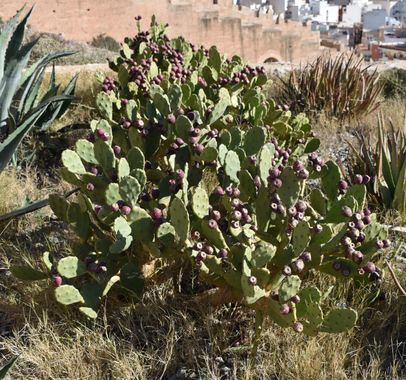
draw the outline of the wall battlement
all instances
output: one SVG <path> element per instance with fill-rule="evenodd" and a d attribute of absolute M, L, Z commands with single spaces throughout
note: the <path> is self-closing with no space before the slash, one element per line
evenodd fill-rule
<path fill-rule="evenodd" d="M 82 41 L 89 41 L 95 36 L 104 33 L 121 42 L 124 37 L 137 33 L 134 18 L 137 14 L 143 16 L 142 27 L 147 28 L 152 15 L 156 15 L 158 22 L 170 24 L 168 34 L 172 37 L 182 35 L 195 44 L 208 46 L 215 45 L 230 56 L 238 54 L 251 63 L 262 63 L 273 60 L 298 62 L 313 58 L 321 53 L 319 32 L 311 32 L 310 27 L 294 22 L 276 22 L 271 12 L 265 14 L 244 7 L 240 8 L 232 4 L 232 0 L 217 0 L 217 4 L 212 0 L 15 0 L 1 0 L 0 17 L 6 19 L 14 15 L 17 9 L 27 3 L 27 7 L 35 3 L 35 10 L 30 20 L 30 24 L 35 30 L 53 33 L 62 33 L 65 38 Z"/>

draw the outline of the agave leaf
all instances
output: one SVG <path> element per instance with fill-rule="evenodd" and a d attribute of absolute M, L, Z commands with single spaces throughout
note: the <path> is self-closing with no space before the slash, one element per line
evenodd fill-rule
<path fill-rule="evenodd" d="M 36 44 L 37 40 L 35 40 L 30 43 L 26 44 L 21 50 L 19 56 L 13 57 L 9 62 L 8 60 L 7 65 L 2 81 L 6 83 L 3 91 L 0 97 L 0 129 L 5 125 L 5 121 L 7 118 L 10 106 L 12 102 L 13 97 L 15 93 L 18 88 L 23 69 L 27 65 L 29 58 L 30 53 L 35 44 Z"/>
<path fill-rule="evenodd" d="M 41 128 L 41 131 L 48 129 L 53 122 L 57 119 L 61 117 L 66 111 L 74 98 L 74 94 L 78 77 L 76 74 L 71 80 L 65 88 L 61 94 L 70 98 L 68 100 L 52 103 L 46 113 L 42 116 L 38 122 L 38 124 Z M 48 112 L 51 113 L 52 111 L 52 116 L 48 116 Z"/>
<path fill-rule="evenodd" d="M 26 114 L 21 122 L 13 132 L 6 138 L 4 142 L 0 144 L 0 171 L 2 171 L 7 165 L 12 157 L 18 146 L 24 137 L 34 126 L 36 122 L 46 110 L 50 103 L 55 102 L 67 100 L 72 98 L 63 95 L 52 98 L 43 104 L 33 109 L 27 114 Z"/>
<path fill-rule="evenodd" d="M 13 367 L 18 357 L 15 357 L 10 361 L 3 367 L 0 370 L 0 380 L 6 379 L 6 377 L 9 373 Z"/>

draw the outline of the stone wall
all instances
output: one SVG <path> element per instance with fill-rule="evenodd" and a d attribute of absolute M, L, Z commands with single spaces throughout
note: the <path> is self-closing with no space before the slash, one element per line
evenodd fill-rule
<path fill-rule="evenodd" d="M 266 61 L 287 61 L 298 62 L 320 55 L 320 36 L 318 32 L 311 32 L 310 27 L 294 22 L 275 21 L 273 15 L 255 12 L 247 8 L 234 6 L 231 0 L 213 0 L 1 0 L 0 17 L 6 19 L 12 16 L 25 2 L 29 6 L 36 4 L 30 23 L 33 28 L 40 31 L 63 34 L 65 38 L 86 41 L 97 35 L 104 33 L 120 41 L 126 36 L 137 33 L 134 18 L 137 14 L 143 16 L 142 27 L 146 28 L 152 15 L 156 15 L 158 21 L 170 24 L 169 33 L 171 37 L 182 35 L 195 44 L 208 46 L 216 45 L 229 55 L 240 54 L 248 61 L 254 63 L 262 63 Z"/>

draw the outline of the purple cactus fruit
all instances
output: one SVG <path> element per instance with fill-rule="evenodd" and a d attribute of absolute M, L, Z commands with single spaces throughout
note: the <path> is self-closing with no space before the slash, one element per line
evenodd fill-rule
<path fill-rule="evenodd" d="M 353 214 L 352 209 L 348 206 L 343 206 L 342 210 L 341 211 L 342 215 L 346 217 L 351 217 Z"/>
<path fill-rule="evenodd" d="M 202 152 L 203 154 L 204 148 L 205 147 L 201 144 L 194 144 L 193 149 L 194 147 L 195 154 L 196 152 L 199 156 Z"/>
<path fill-rule="evenodd" d="M 365 241 L 366 237 L 365 233 L 361 232 L 360 233 L 360 234 L 357 240 L 357 242 L 361 242 L 361 243 Z"/>
<path fill-rule="evenodd" d="M 176 176 L 179 181 L 182 181 L 183 180 L 185 176 L 185 172 L 183 170 L 179 169 L 177 169 L 176 172 Z"/>
<path fill-rule="evenodd" d="M 355 228 L 359 230 L 362 230 L 365 226 L 362 220 L 357 220 L 355 223 Z"/>
<path fill-rule="evenodd" d="M 376 246 L 379 250 L 380 249 L 384 248 L 384 244 L 382 240 L 377 240 L 376 242 Z"/>
<path fill-rule="evenodd" d="M 145 124 L 143 120 L 139 119 L 138 119 L 134 121 L 134 126 L 138 129 L 140 130 L 144 128 L 145 126 Z"/>
<path fill-rule="evenodd" d="M 290 266 L 286 265 L 283 268 L 282 273 L 286 276 L 290 276 L 292 274 L 292 270 Z"/>
<path fill-rule="evenodd" d="M 240 221 L 234 220 L 230 222 L 231 227 L 235 229 L 241 228 L 240 227 Z"/>
<path fill-rule="evenodd" d="M 86 138 L 87 140 L 88 141 L 93 143 L 94 141 L 95 143 L 95 135 L 93 133 L 89 133 L 91 134 L 88 134 Z"/>
<path fill-rule="evenodd" d="M 382 240 L 383 245 L 383 249 L 384 247 L 385 249 L 390 247 L 391 243 L 391 241 L 387 239 L 383 239 L 385 240 Z"/>
<path fill-rule="evenodd" d="M 241 203 L 239 199 L 237 198 L 233 198 L 231 202 L 233 207 L 236 208 L 238 208 L 239 207 Z"/>
<path fill-rule="evenodd" d="M 236 187 L 234 187 L 232 191 L 232 196 L 235 198 L 239 198 L 241 194 L 241 191 Z"/>
<path fill-rule="evenodd" d="M 121 209 L 122 214 L 127 216 L 128 215 L 130 214 L 132 210 L 131 207 L 125 205 L 125 207 L 124 205 Z"/>
<path fill-rule="evenodd" d="M 221 218 L 221 214 L 220 211 L 216 210 L 213 210 L 211 213 L 211 217 L 218 222 L 218 220 L 219 222 Z"/>
<path fill-rule="evenodd" d="M 62 285 L 62 277 L 58 275 L 55 275 L 53 278 L 53 285 L 56 287 L 58 287 Z"/>
<path fill-rule="evenodd" d="M 338 186 L 340 191 L 344 191 L 347 190 L 349 186 L 347 181 L 343 180 L 340 180 Z"/>
<path fill-rule="evenodd" d="M 174 124 L 176 123 L 176 116 L 173 114 L 169 114 L 167 118 L 168 123 L 173 125 Z"/>
<path fill-rule="evenodd" d="M 304 269 L 305 265 L 303 260 L 299 258 L 299 259 L 296 260 L 292 262 L 291 266 L 294 272 L 300 273 Z"/>
<path fill-rule="evenodd" d="M 254 276 L 250 276 L 248 279 L 248 284 L 252 286 L 255 286 L 257 283 L 257 278 Z"/>
<path fill-rule="evenodd" d="M 376 272 L 376 268 L 377 269 L 374 263 L 372 262 L 368 262 L 363 268 L 366 274 L 367 273 L 372 273 Z"/>
<path fill-rule="evenodd" d="M 252 221 L 252 219 L 250 215 L 245 215 L 247 216 L 243 216 L 243 219 L 245 223 L 251 223 Z"/>
<path fill-rule="evenodd" d="M 204 246 L 202 242 L 198 242 L 196 243 L 194 248 L 199 251 L 200 251 L 202 250 Z"/>
<path fill-rule="evenodd" d="M 302 170 L 298 172 L 298 176 L 299 178 L 304 180 L 308 178 L 309 176 L 309 171 L 305 169 Z"/>
<path fill-rule="evenodd" d="M 214 194 L 221 196 L 225 195 L 225 189 L 224 191 L 223 187 L 219 186 L 215 186 L 217 187 L 214 190 Z"/>
<path fill-rule="evenodd" d="M 208 222 L 208 224 L 209 228 L 214 229 L 218 228 L 218 225 L 216 221 L 217 220 L 211 219 Z"/>
<path fill-rule="evenodd" d="M 354 243 L 352 243 L 352 239 L 349 236 L 345 236 L 342 238 L 342 242 L 344 246 L 350 246 Z"/>
<path fill-rule="evenodd" d="M 296 160 L 296 162 L 295 160 L 292 166 L 294 171 L 297 172 L 298 172 L 304 169 L 304 165 L 300 160 Z"/>
<path fill-rule="evenodd" d="M 293 330 L 298 333 L 304 332 L 303 331 L 304 327 L 302 323 L 298 322 L 295 322 L 293 325 Z"/>
<path fill-rule="evenodd" d="M 121 105 L 124 106 L 128 105 L 129 101 L 128 99 L 121 99 Z"/>
<path fill-rule="evenodd" d="M 365 225 L 368 225 L 372 223 L 372 219 L 370 215 L 366 216 L 364 216 L 362 220 Z"/>
<path fill-rule="evenodd" d="M 278 292 L 274 291 L 272 291 L 271 294 L 271 299 L 275 301 L 278 301 L 279 303 L 280 298 Z"/>
<path fill-rule="evenodd" d="M 200 236 L 200 232 L 196 230 L 194 230 L 191 234 L 192 239 L 195 240 L 199 240 L 201 235 Z"/>
<path fill-rule="evenodd" d="M 288 304 L 284 304 L 282 305 L 281 305 L 280 309 L 280 313 L 283 315 L 288 315 L 290 312 L 290 308 Z"/>
<path fill-rule="evenodd" d="M 322 232 L 323 230 L 323 229 L 322 225 L 318 224 L 315 224 L 312 229 L 313 233 L 318 234 Z"/>
<path fill-rule="evenodd" d="M 198 253 L 197 257 L 196 257 L 198 261 L 203 261 L 207 258 L 207 254 L 206 253 L 201 251 L 201 252 Z"/>
<path fill-rule="evenodd" d="M 86 189 L 91 192 L 92 190 L 93 192 L 95 188 L 94 184 L 90 183 L 89 183 L 86 185 Z"/>
<path fill-rule="evenodd" d="M 273 211 L 277 211 L 278 209 L 278 204 L 273 202 L 272 204 L 271 202 L 271 208 Z"/>
<path fill-rule="evenodd" d="M 241 210 L 241 212 L 243 216 L 243 217 L 247 217 L 249 214 L 249 210 L 247 208 L 243 207 Z"/>
<path fill-rule="evenodd" d="M 363 175 L 362 179 L 362 183 L 364 184 L 368 184 L 371 180 L 371 177 L 368 175 Z"/>
<path fill-rule="evenodd" d="M 102 207 L 101 205 L 95 204 L 94 206 L 94 210 L 96 214 L 97 214 L 101 211 Z"/>
<path fill-rule="evenodd" d="M 183 139 L 179 137 L 178 136 L 175 140 L 175 143 L 178 147 L 183 145 L 185 144 Z"/>
<path fill-rule="evenodd" d="M 279 177 L 281 175 L 281 171 L 277 168 L 274 168 L 269 170 L 269 176 L 271 179 L 275 179 Z"/>
<path fill-rule="evenodd" d="M 242 213 L 240 211 L 236 210 L 232 212 L 232 216 L 233 220 L 237 220 L 238 221 L 242 219 Z"/>
<path fill-rule="evenodd" d="M 317 164 L 317 165 L 314 166 L 314 170 L 319 173 L 322 171 L 322 166 Z"/>
<path fill-rule="evenodd" d="M 363 176 L 359 174 L 358 174 L 354 176 L 353 183 L 356 184 L 362 184 L 363 182 Z"/>
<path fill-rule="evenodd" d="M 342 267 L 342 266 L 341 262 L 337 261 L 336 261 L 334 262 L 333 263 L 333 269 L 337 271 L 339 271 Z"/>
<path fill-rule="evenodd" d="M 208 255 L 213 255 L 214 251 L 214 248 L 210 245 L 206 245 L 208 244 L 204 245 L 203 249 L 203 253 L 204 252 Z"/>
<path fill-rule="evenodd" d="M 279 178 L 275 178 L 277 179 L 272 180 L 272 184 L 275 188 L 280 189 L 282 187 L 283 183 L 281 179 Z"/>
<path fill-rule="evenodd" d="M 363 255 L 362 252 L 358 251 L 355 251 L 352 256 L 352 260 L 356 263 L 359 264 L 361 263 L 363 259 Z"/>
<path fill-rule="evenodd" d="M 163 215 L 162 210 L 158 208 L 154 208 L 150 213 L 151 218 L 155 221 L 160 221 Z"/>
<path fill-rule="evenodd" d="M 106 132 L 105 131 L 103 128 L 96 128 L 96 133 L 99 138 L 102 138 Z"/>
<path fill-rule="evenodd" d="M 131 127 L 131 122 L 127 120 L 124 120 L 122 124 L 123 128 L 128 129 Z"/>
<path fill-rule="evenodd" d="M 117 145 L 114 145 L 113 148 L 113 150 L 116 156 L 119 156 L 121 153 L 121 147 Z"/>
<path fill-rule="evenodd" d="M 293 217 L 296 216 L 297 212 L 297 209 L 295 207 L 292 207 L 288 208 L 288 214 Z"/>
<path fill-rule="evenodd" d="M 303 200 L 302 202 L 301 200 L 296 203 L 295 207 L 297 211 L 303 213 L 307 209 L 307 205 Z"/>
<path fill-rule="evenodd" d="M 111 205 L 111 208 L 113 212 L 115 212 L 119 211 L 120 207 L 119 207 L 118 203 L 115 203 Z"/>
<path fill-rule="evenodd" d="M 365 270 L 363 268 L 359 268 L 358 271 L 359 275 L 361 275 L 361 276 L 365 274 Z"/>
<path fill-rule="evenodd" d="M 97 267 L 97 268 L 96 272 L 99 273 L 106 273 L 107 271 L 107 267 L 105 263 L 99 263 Z"/>
<path fill-rule="evenodd" d="M 306 252 L 304 252 L 300 255 L 300 259 L 304 262 L 310 262 L 312 258 L 310 252 L 304 251 Z"/>
<path fill-rule="evenodd" d="M 372 213 L 370 209 L 366 208 L 363 210 L 364 217 L 371 216 Z"/>
<path fill-rule="evenodd" d="M 296 216 L 296 219 L 299 221 L 303 220 L 305 215 L 303 212 L 298 212 Z"/>
<path fill-rule="evenodd" d="M 355 223 L 352 221 L 350 221 L 347 225 L 349 229 L 354 229 L 355 227 Z"/>
<path fill-rule="evenodd" d="M 360 235 L 360 231 L 359 230 L 355 228 L 351 228 L 348 233 L 349 237 L 354 241 L 358 239 Z"/>
<path fill-rule="evenodd" d="M 298 295 L 294 295 L 290 300 L 292 303 L 297 304 L 300 302 L 300 297 Z"/>
<path fill-rule="evenodd" d="M 218 253 L 218 256 L 222 259 L 226 259 L 228 257 L 228 253 L 227 250 L 224 249 L 220 249 Z"/>

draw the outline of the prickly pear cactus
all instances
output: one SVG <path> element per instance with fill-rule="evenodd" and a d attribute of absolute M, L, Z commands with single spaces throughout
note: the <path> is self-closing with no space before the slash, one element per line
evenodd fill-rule
<path fill-rule="evenodd" d="M 49 274 L 56 288 L 56 299 L 64 305 L 76 304 L 87 317 L 96 317 L 99 303 L 111 288 L 128 295 L 133 300 L 139 300 L 146 284 L 144 267 L 158 259 L 160 263 L 190 259 L 200 271 L 202 280 L 214 286 L 223 287 L 249 307 L 261 310 L 278 324 L 312 336 L 320 332 L 342 332 L 355 325 L 357 314 L 353 309 L 324 310 L 320 290 L 306 285 L 309 271 L 319 271 L 345 281 L 352 278 L 357 284 L 379 280 L 383 272 L 372 262 L 377 252 L 390 246 L 385 233 L 367 207 L 364 184 L 349 185 L 342 180 L 340 170 L 334 162 L 325 162 L 316 152 L 320 142 L 312 137 L 308 120 L 302 115 L 294 117 L 280 109 L 260 91 L 267 82 L 264 68 L 245 65 L 237 56 L 230 59 L 220 55 L 216 49 L 197 48 L 181 39 L 168 40 L 164 29 L 153 22 L 150 32 L 140 32 L 133 38 L 126 39 L 122 52 L 109 66 L 119 75 L 104 80 L 97 102 L 102 119 L 92 122 L 87 140 L 78 140 L 74 150 L 67 150 L 62 154 L 64 180 L 81 188 L 78 197 L 70 202 L 52 195 L 50 202 L 55 214 L 71 226 L 81 240 L 70 256 L 57 260 L 47 260 Z M 308 179 L 312 179 L 312 189 L 308 187 Z"/>

